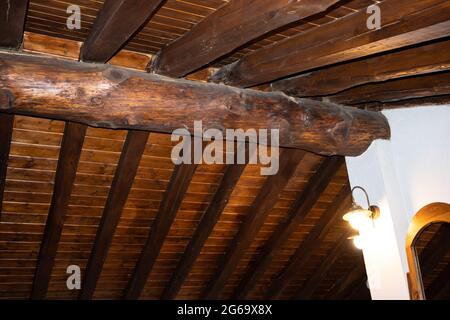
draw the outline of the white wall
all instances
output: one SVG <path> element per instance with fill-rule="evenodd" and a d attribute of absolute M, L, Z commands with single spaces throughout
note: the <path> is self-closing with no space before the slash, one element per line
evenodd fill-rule
<path fill-rule="evenodd" d="M 405 248 L 406 234 L 411 220 L 415 213 L 429 203 L 438 202 L 450 202 L 450 106 L 426 106 L 382 111 L 390 123 L 392 136 L 390 141 L 375 141 L 367 151 L 359 157 L 347 158 L 347 164 L 351 186 L 359 185 L 367 190 L 372 202 L 380 207 L 381 215 L 372 234 L 373 241 L 363 250 L 371 292 L 373 299 L 409 299 L 406 277 L 408 271 Z M 362 194 L 355 194 L 357 202 L 366 205 Z"/>

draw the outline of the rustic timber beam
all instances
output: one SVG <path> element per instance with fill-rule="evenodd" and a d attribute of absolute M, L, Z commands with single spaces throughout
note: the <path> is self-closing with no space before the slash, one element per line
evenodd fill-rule
<path fill-rule="evenodd" d="M 0 114 L 0 169 L 0 222 L 1 220 L 2 210 L 4 190 L 5 190 L 7 170 L 11 144 L 14 122 L 14 116 L 6 114 Z M 0 96 L 0 105 L 5 103 L 1 98 L 1 93 Z"/>
<path fill-rule="evenodd" d="M 202 294 L 202 298 L 207 299 L 217 299 L 225 283 L 231 275 L 245 252 L 264 223 L 268 215 L 278 200 L 279 195 L 287 184 L 294 173 L 298 165 L 304 156 L 304 152 L 293 149 L 286 149 L 281 152 L 280 157 L 279 172 L 275 175 L 268 177 L 258 195 L 255 199 L 252 205 L 249 213 L 240 227 L 238 232 L 232 241 L 227 252 L 224 256 L 219 264 L 220 268 L 216 272 Z"/>
<path fill-rule="evenodd" d="M 439 73 L 414 77 L 392 80 L 385 82 L 368 84 L 346 90 L 338 94 L 325 97 L 324 99 L 335 103 L 358 104 L 373 102 L 378 102 L 382 103 L 436 96 L 446 95 L 450 94 L 450 72 Z"/>
<path fill-rule="evenodd" d="M 338 20 L 297 35 L 247 55 L 240 60 L 219 70 L 211 79 L 214 82 L 243 87 L 253 86 L 317 68 L 382 52 L 444 37 L 450 35 L 450 2 L 443 0 L 425 0 L 416 2 L 412 6 L 410 0 L 387 0 L 377 4 L 381 11 L 381 29 L 368 30 L 367 25 L 368 15 L 365 8 L 358 12 Z"/>
<path fill-rule="evenodd" d="M 202 217 L 191 240 L 185 250 L 182 257 L 179 262 L 175 271 L 172 276 L 163 293 L 161 298 L 165 300 L 171 299 L 175 299 L 184 281 L 188 275 L 190 270 L 197 259 L 205 243 L 215 226 L 227 204 L 230 197 L 244 170 L 246 165 L 228 165 L 218 188 L 214 196 L 205 213 Z"/>
<path fill-rule="evenodd" d="M 19 49 L 22 43 L 26 15 L 27 13 L 29 0 L 11 0 L 7 1 L 0 1 L 0 47 L 4 47 L 10 49 Z"/>
<path fill-rule="evenodd" d="M 316 268 L 312 275 L 308 279 L 300 288 L 294 296 L 299 300 L 303 300 L 310 299 L 316 289 L 329 271 L 335 263 L 342 255 L 349 244 L 348 237 L 350 236 L 350 232 L 345 232 L 334 245 L 330 252 L 321 263 L 318 268 Z"/>
<path fill-rule="evenodd" d="M 149 136 L 148 132 L 134 131 L 129 131 L 126 138 L 119 161 L 108 196 L 97 232 L 93 248 L 91 252 L 85 272 L 84 281 L 80 295 L 80 299 L 87 300 L 92 298 L 112 241 L 114 233 L 130 191 L 143 153 Z"/>
<path fill-rule="evenodd" d="M 81 52 L 81 58 L 83 61 L 96 62 L 106 62 L 146 23 L 166 0 L 106 0 L 103 5 L 86 40 L 83 45 Z"/>
<path fill-rule="evenodd" d="M 151 69 L 156 73 L 173 77 L 181 77 L 206 65 L 229 53 L 247 43 L 269 32 L 299 20 L 325 11 L 340 0 L 302 0 L 298 1 L 284 0 L 260 0 L 256 1 L 238 0 L 232 0 L 204 19 L 182 37 L 162 49 L 158 55 L 157 59 Z"/>
<path fill-rule="evenodd" d="M 271 87 L 273 91 L 282 91 L 287 94 L 299 97 L 307 97 L 329 95 L 337 93 L 356 86 L 374 82 L 380 82 L 404 77 L 424 74 L 447 70 L 450 70 L 450 55 L 442 54 L 445 52 L 450 52 L 450 40 L 444 40 L 439 42 L 386 54 L 315 71 L 291 78 L 272 83 Z"/>
<path fill-rule="evenodd" d="M 178 128 L 186 128 L 193 132 L 194 121 L 202 120 L 204 129 L 215 128 L 220 130 L 229 129 L 279 129 L 281 146 L 301 149 L 325 155 L 337 155 L 353 156 L 362 154 L 375 139 L 390 139 L 390 130 L 386 118 L 380 113 L 356 109 L 318 101 L 292 98 L 282 93 L 263 92 L 252 90 L 243 90 L 227 86 L 171 79 L 136 71 L 105 65 L 96 65 L 20 54 L 0 53 L 0 99 L 8 101 L 0 105 L 0 112 L 4 112 L 79 122 L 96 127 L 130 129 L 136 129 L 169 133 Z"/>
<path fill-rule="evenodd" d="M 176 165 L 158 212 L 155 220 L 152 225 L 147 239 L 136 266 L 125 291 L 124 298 L 129 300 L 134 299 L 138 299 L 145 286 L 149 275 L 154 265 L 175 218 L 184 197 L 197 168 L 196 164 L 183 164 L 181 165 Z"/>
<path fill-rule="evenodd" d="M 300 269 L 304 267 L 313 253 L 318 247 L 332 227 L 335 226 L 342 217 L 343 211 L 349 208 L 351 204 L 351 198 L 350 187 L 348 184 L 343 187 L 326 212 L 322 216 L 315 226 L 302 243 L 296 250 L 294 254 L 290 259 L 288 263 L 278 276 L 272 283 L 268 292 L 268 297 L 273 298 L 278 298 L 282 291 L 297 274 Z"/>
<path fill-rule="evenodd" d="M 76 174 L 86 132 L 87 126 L 75 123 L 67 122 L 65 126 L 55 178 L 54 189 L 43 238 L 40 248 L 31 296 L 31 299 L 44 299 L 46 296 L 51 275 L 63 226 L 69 203 L 71 193 Z"/>
<path fill-rule="evenodd" d="M 290 237 L 296 229 L 304 220 L 309 212 L 321 195 L 343 163 L 343 157 L 332 157 L 326 159 L 318 169 L 316 173 L 309 181 L 303 192 L 299 195 L 289 211 L 286 219 L 278 226 L 264 246 L 255 261 L 251 264 L 238 287 L 235 291 L 234 296 L 237 299 L 245 299 L 249 293 L 257 283 L 260 278 L 264 273 L 271 263 L 276 252 Z"/>

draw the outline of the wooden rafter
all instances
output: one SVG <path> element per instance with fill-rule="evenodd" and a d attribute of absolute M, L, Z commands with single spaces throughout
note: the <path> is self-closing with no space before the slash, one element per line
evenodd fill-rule
<path fill-rule="evenodd" d="M 229 199 L 246 166 L 244 165 L 228 165 L 218 188 L 209 206 L 199 223 L 193 236 L 185 250 L 182 257 L 179 262 L 175 271 L 173 274 L 162 295 L 161 299 L 174 299 L 179 291 L 190 270 L 197 259 L 205 243 L 215 226 L 227 204 Z"/>
<path fill-rule="evenodd" d="M 12 1 L 11 0 L 7 1 L 0 1 L 0 47 L 3 47 L 11 49 L 19 49 L 22 43 L 23 34 L 26 16 L 28 5 L 29 0 L 16 0 Z"/>
<path fill-rule="evenodd" d="M 450 291 L 450 264 L 446 264 L 448 265 L 442 270 L 438 276 L 431 284 L 426 290 L 426 296 L 431 299 L 443 299 L 445 295 L 449 293 Z"/>
<path fill-rule="evenodd" d="M 325 160 L 316 173 L 309 181 L 307 186 L 297 199 L 290 209 L 286 219 L 278 227 L 266 243 L 261 252 L 253 264 L 249 267 L 240 284 L 235 291 L 234 297 L 238 299 L 246 298 L 249 293 L 269 266 L 276 252 L 282 244 L 286 242 L 298 226 L 306 217 L 309 212 L 343 163 L 343 159 L 339 157 L 332 157 Z"/>
<path fill-rule="evenodd" d="M 341 219 L 344 210 L 350 206 L 351 202 L 350 188 L 347 183 L 341 190 L 327 211 L 322 216 L 308 236 L 297 249 L 286 266 L 278 276 L 272 283 L 267 295 L 270 298 L 278 298 L 282 291 L 297 274 L 299 270 L 303 267 L 324 238 L 332 226 L 333 226 Z"/>
<path fill-rule="evenodd" d="M 32 299 L 44 299 L 46 296 L 61 234 L 68 206 L 73 185 L 75 178 L 82 149 L 87 127 L 84 125 L 67 122 L 65 128 L 64 135 L 62 140 L 60 153 L 56 173 L 53 193 L 43 238 L 40 249 L 33 285 L 31 296 Z"/>
<path fill-rule="evenodd" d="M 75 121 L 98 127 L 147 130 L 170 133 L 177 128 L 186 128 L 193 132 L 194 122 L 202 118 L 204 130 L 211 128 L 220 129 L 279 129 L 280 146 L 298 148 L 326 155 L 338 155 L 353 156 L 362 154 L 375 139 L 388 139 L 390 135 L 389 125 L 385 117 L 380 113 L 356 109 L 318 101 L 292 98 L 281 93 L 272 93 L 241 89 L 218 85 L 172 79 L 105 65 L 97 65 L 16 54 L 0 53 L 0 61 L 2 65 L 0 72 L 0 83 L 5 90 L 0 91 L 0 99 L 9 101 L 0 105 L 0 112 L 5 112 L 53 118 L 68 121 Z"/>
<path fill-rule="evenodd" d="M 450 69 L 450 56 L 442 53 L 450 51 L 450 41 L 447 40 L 425 45 L 418 47 L 405 49 L 396 52 L 347 63 L 340 65 L 316 71 L 288 79 L 275 82 L 270 85 L 273 91 L 279 90 L 294 96 L 303 97 L 330 95 L 356 86 L 374 82 L 380 82 L 410 76 L 432 73 Z"/>
<path fill-rule="evenodd" d="M 450 252 L 450 226 L 447 224 L 442 224 L 437 232 L 420 256 L 420 267 L 424 274 L 431 274 L 436 266 L 447 253 Z"/>
<path fill-rule="evenodd" d="M 93 295 L 114 234 L 114 233 L 133 183 L 137 170 L 149 136 L 148 132 L 134 131 L 130 131 L 125 141 L 119 161 L 108 196 L 104 209 L 91 254 L 85 271 L 84 282 L 80 295 L 80 299 L 91 299 Z"/>
<path fill-rule="evenodd" d="M 351 266 L 348 272 L 344 274 L 341 278 L 340 277 L 328 292 L 325 297 L 325 299 L 335 299 L 340 300 L 344 299 L 349 296 L 352 290 L 356 286 L 360 283 L 362 278 L 367 279 L 366 274 L 364 266 L 364 262 L 359 259 Z"/>
<path fill-rule="evenodd" d="M 187 190 L 196 170 L 197 165 L 193 164 L 176 165 L 158 212 L 156 218 L 151 227 L 148 237 L 133 273 L 125 291 L 124 299 L 138 299 L 145 286 L 149 275 L 154 265 L 175 218 Z"/>
<path fill-rule="evenodd" d="M 2 137 L 0 140 L 0 222 L 1 220 L 3 199 L 4 190 L 5 190 L 7 170 L 12 136 L 14 123 L 14 116 L 7 114 L 0 114 L 0 137 Z M 1 101 L 0 99 L 0 103 L 4 103 Z"/>
<path fill-rule="evenodd" d="M 249 213 L 240 227 L 238 232 L 232 241 L 227 252 L 219 264 L 220 268 L 216 272 L 201 296 L 206 299 L 213 299 L 217 298 L 225 283 L 235 269 L 239 261 L 264 223 L 266 218 L 276 203 L 280 194 L 295 171 L 297 166 L 305 155 L 303 151 L 291 149 L 289 150 L 283 150 L 280 155 L 279 172 L 275 175 L 269 176 L 265 182 L 260 192 L 253 202 Z"/>
<path fill-rule="evenodd" d="M 81 58 L 83 61 L 96 62 L 105 62 L 109 60 L 145 23 L 152 16 L 165 0 L 106 0 L 95 21 L 91 31 L 82 48 L 81 53 Z"/>
<path fill-rule="evenodd" d="M 387 0 L 378 4 L 382 14 L 382 25 L 380 29 L 368 30 L 367 25 L 368 14 L 365 9 L 331 23 L 326 24 L 312 30 L 287 39 L 276 44 L 247 55 L 237 62 L 222 68 L 210 79 L 213 81 L 243 87 L 247 87 L 276 80 L 287 76 L 325 66 L 366 56 L 427 41 L 445 37 L 450 35 L 450 2 L 443 0 L 425 0 L 417 2 L 412 5 L 410 0 Z"/>
<path fill-rule="evenodd" d="M 300 288 L 295 295 L 295 298 L 301 300 L 310 299 L 315 290 L 335 263 L 342 255 L 347 247 L 349 242 L 348 239 L 350 232 L 345 232 L 339 239 L 332 248 L 329 253 L 314 272 L 308 279 Z"/>
<path fill-rule="evenodd" d="M 256 1 L 238 0 L 232 0 L 197 24 L 185 35 L 162 49 L 155 64 L 152 68 L 154 72 L 173 77 L 181 77 L 214 61 L 256 38 L 291 23 L 324 11 L 340 0 L 305 0 L 299 1 L 277 0 L 260 0 Z"/>
<path fill-rule="evenodd" d="M 354 104 L 359 104 L 373 102 L 379 102 L 383 103 L 434 96 L 446 95 L 450 94 L 450 72 L 442 72 L 440 73 L 411 77 L 393 80 L 381 83 L 372 83 L 349 89 L 338 94 L 326 97 L 327 100 L 337 103 Z"/>

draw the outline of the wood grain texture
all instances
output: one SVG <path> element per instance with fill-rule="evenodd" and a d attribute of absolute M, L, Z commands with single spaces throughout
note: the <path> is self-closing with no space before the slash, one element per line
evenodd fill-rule
<path fill-rule="evenodd" d="M 303 151 L 291 149 L 289 150 L 283 150 L 280 155 L 279 172 L 275 175 L 268 177 L 258 195 L 253 202 L 250 212 L 246 217 L 229 247 L 228 251 L 219 264 L 220 268 L 215 273 L 210 282 L 204 291 L 202 297 L 204 299 L 217 299 L 218 295 L 223 288 L 224 284 L 236 267 L 248 247 L 260 229 L 269 213 L 273 208 L 280 194 L 295 171 L 297 166 L 305 155 Z"/>
<path fill-rule="evenodd" d="M 283 0 L 259 0 L 255 1 L 241 0 L 232 0 L 196 25 L 182 37 L 162 49 L 151 69 L 156 73 L 173 77 L 181 77 L 206 65 L 229 53 L 243 45 L 269 32 L 294 22 L 324 11 L 339 1 L 337 0 L 303 0 L 299 1 Z"/>
<path fill-rule="evenodd" d="M 389 126 L 385 117 L 379 113 L 355 109 L 318 101 L 292 98 L 281 93 L 269 93 L 252 90 L 242 90 L 226 86 L 171 79 L 106 65 L 96 65 L 38 57 L 1 53 L 0 58 L 1 66 L 0 70 L 1 84 L 8 91 L 1 94 L 12 96 L 11 103 L 0 106 L 0 112 L 10 112 L 20 114 L 53 118 L 69 121 L 76 121 L 96 127 L 146 130 L 169 133 L 178 128 L 186 128 L 193 132 L 194 121 L 202 119 L 204 131 L 209 128 L 223 129 L 278 129 L 280 133 L 280 146 L 298 148 L 326 155 L 338 155 L 354 156 L 363 153 L 375 139 L 388 139 L 390 135 Z"/>
<path fill-rule="evenodd" d="M 21 45 L 22 41 L 24 28 L 28 5 L 29 0 L 4 0 L 0 2 L 0 47 L 3 47 L 11 49 L 19 49 Z"/>
<path fill-rule="evenodd" d="M 71 194 L 85 137 L 87 126 L 68 122 L 66 124 L 58 161 L 51 204 L 47 218 L 43 239 L 41 243 L 31 296 L 31 299 L 44 299 L 46 296 L 61 234 L 66 215 Z"/>
<path fill-rule="evenodd" d="M 342 189 L 327 211 L 319 220 L 307 237 L 297 249 L 287 264 L 270 286 L 267 297 L 272 299 L 280 297 L 283 290 L 296 275 L 298 271 L 304 266 L 313 253 L 318 247 L 332 226 L 336 224 L 342 217 L 345 209 L 349 208 L 351 204 L 350 185 L 346 185 Z"/>
<path fill-rule="evenodd" d="M 373 103 L 385 103 L 420 98 L 442 96 L 450 94 L 450 72 L 442 72 L 434 74 L 392 80 L 381 83 L 376 83 L 368 84 L 349 89 L 337 94 L 325 97 L 324 99 L 336 103 L 354 104 Z"/>
<path fill-rule="evenodd" d="M 143 153 L 149 136 L 148 132 L 134 131 L 129 131 L 126 138 L 119 161 L 103 212 L 102 216 L 95 239 L 94 245 L 87 264 L 82 289 L 80 293 L 80 299 L 86 300 L 92 298 L 104 263 L 117 225 L 132 185 Z"/>
<path fill-rule="evenodd" d="M 363 57 L 382 52 L 448 36 L 450 32 L 450 2 L 443 0 L 428 0 L 411 2 L 410 0 L 386 0 L 379 4 L 382 17 L 382 24 L 380 29 L 368 30 L 367 25 L 368 15 L 365 8 L 358 12 L 344 18 L 282 41 L 276 44 L 247 55 L 237 62 L 224 67 L 210 79 L 214 82 L 243 87 L 248 87 L 276 80 L 290 75 L 341 62 Z"/>
<path fill-rule="evenodd" d="M 247 165 L 228 165 L 220 184 L 209 206 L 199 223 L 193 236 L 184 252 L 182 257 L 179 262 L 176 269 L 171 278 L 162 295 L 161 299 L 175 299 L 184 281 L 199 255 L 206 241 L 209 237 L 227 204 L 230 196 L 239 180 L 246 166 Z"/>
<path fill-rule="evenodd" d="M 380 82 L 394 79 L 443 71 L 450 69 L 450 55 L 444 53 L 450 51 L 450 41 L 446 40 L 435 43 L 385 54 L 320 70 L 272 83 L 271 88 L 275 91 L 279 90 L 291 95 L 301 97 L 305 97 L 329 95 L 360 85 L 376 82 Z"/>
<path fill-rule="evenodd" d="M 10 152 L 11 142 L 13 130 L 14 122 L 14 116 L 9 114 L 0 114 L 0 171 L 0 222 L 2 215 L 2 209 L 3 199 L 6 181 L 6 177 Z M 1 98 L 1 92 L 0 95 L 0 105 L 8 104 L 9 103 L 8 99 L 4 95 L 4 99 Z"/>
<path fill-rule="evenodd" d="M 325 160 L 318 169 L 315 175 L 309 181 L 303 192 L 299 195 L 288 213 L 286 219 L 277 228 L 271 236 L 252 265 L 248 269 L 239 286 L 235 291 L 234 298 L 239 299 L 244 299 L 254 287 L 271 263 L 278 249 L 287 241 L 298 226 L 303 221 L 332 179 L 333 177 L 343 164 L 343 158 L 339 157 L 332 157 Z"/>
<path fill-rule="evenodd" d="M 155 12 L 165 0 L 106 0 L 96 19 L 87 39 L 86 39 L 81 50 L 81 58 L 83 61 L 96 62 L 107 62 L 144 24 Z"/>
<path fill-rule="evenodd" d="M 124 298 L 128 300 L 134 299 L 138 299 L 147 281 L 149 275 L 161 250 L 162 246 L 173 223 L 194 174 L 197 168 L 196 164 L 182 164 L 176 166 L 173 173 L 158 212 L 156 218 L 151 227 L 148 237 L 127 287 L 125 291 Z"/>

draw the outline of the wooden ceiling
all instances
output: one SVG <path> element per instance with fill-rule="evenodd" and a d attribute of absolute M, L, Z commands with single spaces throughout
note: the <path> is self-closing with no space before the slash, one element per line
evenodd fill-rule
<path fill-rule="evenodd" d="M 227 299 L 232 298 L 271 299 L 368 299 L 369 295 L 361 252 L 355 249 L 347 238 L 352 232 L 341 218 L 350 201 L 348 178 L 342 156 L 328 157 L 296 149 L 283 149 L 279 174 L 268 178 L 261 176 L 257 165 L 190 165 L 174 166 L 170 158 L 172 143 L 169 135 L 153 132 L 96 128 L 50 116 L 36 117 L 0 113 L 0 153 L 2 157 L 0 169 L 0 299 L 137 299 Z M 322 6 L 312 5 L 314 1 L 299 7 L 281 0 L 235 1 L 207 0 L 130 1 L 60 0 L 17 0 L 11 9 L 0 3 L 0 44 L 7 49 L 74 60 L 109 64 L 176 77 L 187 76 L 191 80 L 221 82 L 240 87 L 254 87 L 263 91 L 280 90 L 294 97 L 312 97 L 320 108 L 324 99 L 368 109 L 376 109 L 400 102 L 411 104 L 418 99 L 423 103 L 450 95 L 446 70 L 450 67 L 450 57 L 446 54 L 439 55 L 437 48 L 448 51 L 450 31 L 450 2 L 441 0 L 321 1 Z M 369 33 L 365 27 L 366 7 L 377 2 L 386 13 L 387 26 Z M 79 265 L 83 271 L 82 290 L 66 290 L 67 265 Z M 68 30 L 66 8 L 73 3 L 81 7 L 81 30 Z M 8 95 L 0 94 L 0 103 L 8 104 Z M 4 76 L 1 89 L 9 89 Z"/>

